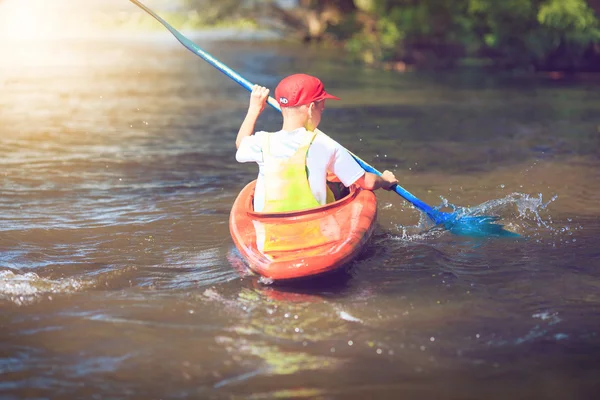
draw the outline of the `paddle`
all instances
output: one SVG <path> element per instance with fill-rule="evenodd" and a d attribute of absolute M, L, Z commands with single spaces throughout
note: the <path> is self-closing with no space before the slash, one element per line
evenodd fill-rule
<path fill-rule="evenodd" d="M 511 236 L 519 236 L 514 233 L 504 229 L 502 225 L 495 223 L 500 217 L 492 216 L 468 215 L 468 210 L 464 209 L 450 213 L 441 211 L 428 205 L 397 184 L 393 190 L 429 217 L 436 225 L 440 225 L 456 234 L 472 236 L 486 236 L 490 235 Z M 253 84 L 203 50 L 144 5 L 137 0 L 129 0 L 158 21 L 174 35 L 177 40 L 189 50 L 206 61 L 239 84 L 248 91 L 252 91 Z M 355 159 L 365 171 L 376 174 L 381 175 L 379 171 L 350 152 Z M 275 109 L 281 112 L 278 102 L 270 96 L 266 102 Z"/>

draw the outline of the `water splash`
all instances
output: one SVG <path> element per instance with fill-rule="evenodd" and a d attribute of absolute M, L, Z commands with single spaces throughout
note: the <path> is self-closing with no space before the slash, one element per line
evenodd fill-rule
<path fill-rule="evenodd" d="M 275 281 L 271 278 L 266 277 L 262 276 L 259 278 L 259 282 L 264 285 L 272 285 L 274 282 Z"/>
<path fill-rule="evenodd" d="M 428 227 L 429 224 L 419 221 L 418 225 L 410 226 L 405 226 L 399 225 L 398 230 L 400 231 L 400 235 L 395 237 L 395 238 L 405 242 L 413 242 L 425 241 L 438 238 L 444 234 L 444 229 L 432 227 Z M 422 213 L 419 219 L 428 219 Z"/>
<path fill-rule="evenodd" d="M 514 192 L 502 198 L 490 200 L 474 207 L 462 207 L 452 204 L 448 199 L 441 197 L 442 201 L 436 210 L 451 209 L 457 221 L 475 217 L 484 218 L 489 215 L 489 226 L 498 225 L 499 236 L 511 236 L 511 233 L 522 235 L 533 235 L 541 228 L 547 231 L 554 231 L 552 224 L 552 217 L 548 214 L 543 216 L 543 211 L 547 209 L 548 205 L 557 199 L 557 194 L 548 201 L 544 201 L 541 193 L 536 196 L 523 193 Z M 419 222 L 413 226 L 397 226 L 401 233 L 401 239 L 410 241 L 436 238 L 443 234 L 444 230 L 434 225 L 425 213 L 420 213 Z M 509 232 L 505 235 L 500 232 L 505 229 Z M 535 227 L 530 233 L 532 225 Z"/>
<path fill-rule="evenodd" d="M 459 212 L 472 216 L 487 215 L 491 214 L 499 216 L 502 218 L 517 217 L 521 219 L 535 220 L 542 226 L 548 227 L 548 224 L 540 214 L 540 211 L 545 210 L 549 204 L 558 198 L 557 194 L 548 201 L 544 203 L 541 192 L 537 197 L 527 194 L 515 192 L 508 195 L 503 198 L 490 200 L 474 207 L 466 208 L 460 208 Z M 549 222 L 551 222 L 551 218 L 548 216 Z M 517 213 L 513 212 L 516 208 Z"/>
<path fill-rule="evenodd" d="M 558 316 L 558 312 L 554 312 L 552 313 L 548 311 L 545 311 L 533 314 L 532 313 L 532 318 L 538 318 L 544 321 L 549 321 L 548 325 L 554 325 L 562 321 Z"/>
<path fill-rule="evenodd" d="M 71 293 L 85 288 L 88 284 L 82 281 L 73 278 L 56 280 L 52 280 L 41 278 L 37 274 L 30 272 L 22 274 L 16 274 L 12 271 L 8 270 L 0 271 L 0 300 L 7 300 L 19 305 L 25 305 L 30 304 L 45 296 L 52 301 L 52 294 L 58 294 Z"/>
<path fill-rule="evenodd" d="M 340 318 L 347 321 L 354 322 L 362 323 L 364 322 L 360 319 L 351 315 L 345 311 L 338 311 L 338 314 Z"/>
<path fill-rule="evenodd" d="M 551 237 L 549 242 L 554 248 L 558 242 L 571 243 L 577 240 L 570 237 L 582 226 L 560 226 L 555 223 L 552 216 L 548 211 L 548 206 L 559 198 L 556 194 L 547 201 L 543 200 L 542 193 L 536 196 L 522 193 L 512 193 L 503 198 L 490 201 L 478 206 L 489 212 L 494 212 L 501 217 L 507 228 L 529 238 L 534 239 L 540 243 Z M 568 223 L 574 222 L 571 219 L 567 219 Z M 561 238 L 558 236 L 566 236 L 567 238 Z"/>

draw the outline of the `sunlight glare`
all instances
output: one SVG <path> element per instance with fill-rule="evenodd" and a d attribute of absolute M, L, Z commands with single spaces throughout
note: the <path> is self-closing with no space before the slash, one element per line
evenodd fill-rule
<path fill-rule="evenodd" d="M 67 36 L 78 35 L 85 32 L 86 24 L 82 19 L 80 13 L 75 13 L 74 8 L 70 6 L 68 2 L 41 0 L 0 0 L 0 41 L 7 41 L 16 42 L 55 39 Z"/>

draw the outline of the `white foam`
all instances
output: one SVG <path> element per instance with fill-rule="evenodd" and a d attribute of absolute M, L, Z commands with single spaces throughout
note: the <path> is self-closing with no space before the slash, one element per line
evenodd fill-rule
<path fill-rule="evenodd" d="M 71 278 L 55 280 L 44 279 L 32 272 L 21 274 L 16 274 L 9 270 L 0 271 L 0 300 L 8 300 L 18 305 L 23 305 L 30 304 L 46 296 L 51 300 L 52 294 L 69 293 L 80 290 L 86 285 L 82 281 Z"/>
<path fill-rule="evenodd" d="M 360 319 L 351 315 L 348 313 L 344 311 L 339 311 L 339 315 L 341 319 L 352 322 L 357 322 L 361 323 L 364 322 Z"/>

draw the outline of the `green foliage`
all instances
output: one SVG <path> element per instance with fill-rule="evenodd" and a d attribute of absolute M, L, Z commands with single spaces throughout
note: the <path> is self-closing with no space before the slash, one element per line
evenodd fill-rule
<path fill-rule="evenodd" d="M 569 45 L 584 48 L 591 43 L 600 41 L 600 24 L 593 11 L 588 6 L 584 0 L 551 0 L 541 6 L 537 17 L 540 24 L 551 35 L 556 39 L 564 41 Z"/>
<path fill-rule="evenodd" d="M 548 59 L 559 53 L 568 61 L 575 61 L 591 44 L 600 40 L 598 19 L 584 0 L 505 0 L 500 2 L 492 0 L 470 0 L 468 11 L 482 37 L 482 45 L 479 50 L 489 52 L 494 55 L 498 64 L 510 66 L 540 66 L 546 64 Z"/>
<path fill-rule="evenodd" d="M 535 29 L 536 21 L 535 0 L 505 0 L 501 1 L 487 0 L 468 0 L 467 16 L 474 22 L 474 32 L 480 37 L 480 42 L 475 52 L 494 57 L 499 64 L 508 65 L 526 65 L 530 63 L 532 55 L 540 54 L 540 44 L 530 35 Z"/>
<path fill-rule="evenodd" d="M 387 49 L 394 49 L 397 45 L 405 36 L 405 32 L 400 30 L 401 28 L 395 22 L 392 17 L 383 17 L 377 21 L 377 30 L 380 35 L 380 40 L 382 48 Z"/>
<path fill-rule="evenodd" d="M 584 0 L 550 0 L 546 3 L 541 5 L 538 14 L 538 20 L 542 25 L 559 30 L 575 32 L 579 32 L 584 34 L 588 33 L 594 35 L 597 39 L 599 34 L 598 29 L 598 21 L 593 12 Z"/>
<path fill-rule="evenodd" d="M 439 58 L 448 58 L 451 63 L 462 57 L 474 57 L 485 58 L 502 67 L 535 68 L 576 68 L 584 63 L 584 54 L 598 54 L 593 45 L 600 45 L 600 23 L 598 17 L 585 0 L 353 0 L 358 12 L 346 16 L 346 20 L 360 21 L 360 29 L 344 37 L 347 49 L 358 58 L 371 64 L 391 60 L 418 60 L 433 55 Z"/>

